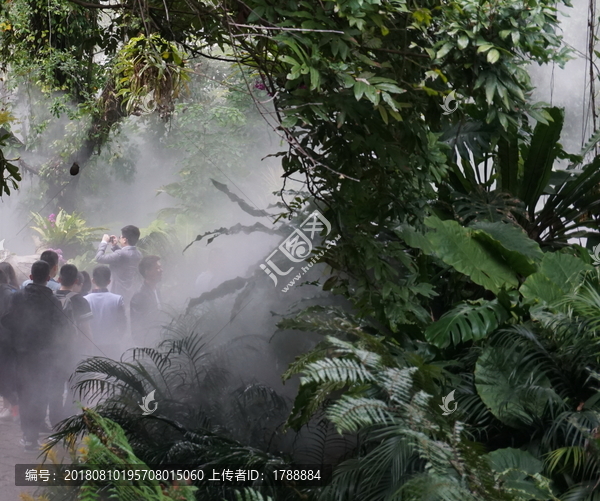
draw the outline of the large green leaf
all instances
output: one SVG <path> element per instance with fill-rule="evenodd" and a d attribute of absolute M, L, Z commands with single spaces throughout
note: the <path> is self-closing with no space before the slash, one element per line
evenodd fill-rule
<path fill-rule="evenodd" d="M 496 450 L 486 455 L 490 462 L 492 469 L 497 472 L 504 472 L 508 470 L 517 470 L 522 473 L 522 478 L 526 475 L 534 475 L 542 472 L 543 467 L 543 463 L 528 452 L 519 449 L 509 448 Z"/>
<path fill-rule="evenodd" d="M 583 232 L 583 236 L 587 236 L 594 229 L 598 229 L 597 218 L 591 217 L 600 215 L 600 200 L 597 193 L 597 188 L 600 183 L 600 156 L 584 166 L 581 173 L 574 172 L 575 175 L 566 178 L 562 184 L 555 185 L 555 194 L 550 196 L 536 218 L 535 234 L 541 235 L 547 232 L 543 239 L 547 242 L 557 241 L 566 243 L 571 238 L 575 236 L 577 232 Z"/>
<path fill-rule="evenodd" d="M 468 276 L 476 283 L 495 293 L 499 292 L 502 287 L 513 288 L 518 287 L 518 280 L 516 274 L 504 260 L 500 254 L 491 249 L 482 242 L 473 237 L 476 230 L 462 227 L 457 222 L 449 220 L 443 221 L 433 216 L 425 220 L 426 225 L 437 230 L 426 234 L 427 238 L 431 244 L 435 254 L 443 261 L 452 266 L 458 271 Z"/>
<path fill-rule="evenodd" d="M 513 499 L 527 501 L 536 500 L 545 501 L 553 497 L 549 485 L 549 481 L 540 476 L 543 469 L 543 463 L 527 451 L 511 448 L 507 448 L 494 451 L 486 455 L 491 467 L 495 471 L 505 487 L 514 497 Z"/>
<path fill-rule="evenodd" d="M 579 282 L 578 277 L 581 272 L 587 270 L 593 270 L 593 267 L 585 263 L 580 259 L 571 255 L 559 253 L 546 253 L 540 265 L 539 271 L 529 276 L 520 288 L 520 292 L 525 298 L 535 302 L 551 303 L 561 298 L 568 293 L 572 291 Z"/>
<path fill-rule="evenodd" d="M 535 241 L 529 238 L 525 232 L 513 225 L 500 222 L 476 222 L 469 227 L 482 231 L 474 232 L 474 237 L 479 240 L 489 243 L 505 260 L 513 270 L 522 275 L 527 276 L 535 272 L 544 255 L 539 246 Z"/>
<path fill-rule="evenodd" d="M 450 127 L 441 135 L 440 140 L 448 145 L 451 149 L 449 153 L 452 163 L 458 162 L 457 154 L 464 159 L 469 159 L 471 152 L 475 159 L 482 159 L 490 150 L 490 146 L 495 127 L 482 121 L 470 121 L 468 122 L 459 122 Z"/>
<path fill-rule="evenodd" d="M 510 313 L 495 300 L 476 304 L 463 303 L 446 313 L 436 322 L 428 326 L 425 332 L 426 339 L 431 343 L 440 348 L 446 348 L 451 343 L 455 345 L 468 341 L 477 341 L 484 338 L 508 318 Z"/>
<path fill-rule="evenodd" d="M 519 198 L 524 201 L 528 208 L 530 214 L 533 218 L 537 202 L 550 178 L 554 161 L 558 152 L 557 145 L 562 130 L 564 119 L 564 110 L 554 107 L 546 110 L 551 116 L 553 121 L 546 124 L 540 122 L 536 125 L 527 157 L 524 161 L 523 179 Z"/>
<path fill-rule="evenodd" d="M 405 223 L 403 223 L 396 228 L 396 233 L 405 241 L 408 246 L 415 248 L 421 249 L 424 253 L 429 255 L 433 253 L 434 250 L 424 234 L 420 233 L 411 226 Z"/>

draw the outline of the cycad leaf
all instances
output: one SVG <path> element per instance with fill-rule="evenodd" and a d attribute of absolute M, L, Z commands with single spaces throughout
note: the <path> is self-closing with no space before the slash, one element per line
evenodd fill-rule
<path fill-rule="evenodd" d="M 487 301 L 482 304 L 475 304 L 463 303 L 446 313 L 436 322 L 428 326 L 425 332 L 426 340 L 440 348 L 447 348 L 450 344 L 457 345 L 463 342 L 481 340 L 493 331 L 508 318 L 509 314 L 504 307 L 495 300 L 491 302 Z"/>

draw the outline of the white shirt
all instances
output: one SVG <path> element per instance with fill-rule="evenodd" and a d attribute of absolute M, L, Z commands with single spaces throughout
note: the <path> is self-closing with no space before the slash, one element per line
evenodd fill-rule
<path fill-rule="evenodd" d="M 113 341 L 122 339 L 125 335 L 126 329 L 126 322 L 124 301 L 122 296 L 109 292 L 101 288 L 98 292 L 93 291 L 83 297 L 89 302 L 93 317 L 91 324 L 94 342 L 102 344 L 109 344 Z"/>

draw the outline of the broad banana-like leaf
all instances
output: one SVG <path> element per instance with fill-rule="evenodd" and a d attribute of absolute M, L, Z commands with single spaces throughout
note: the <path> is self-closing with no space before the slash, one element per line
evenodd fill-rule
<path fill-rule="evenodd" d="M 525 203 L 528 208 L 531 219 L 533 219 L 537 202 L 549 180 L 557 153 L 557 144 L 562 130 L 564 119 L 564 110 L 555 107 L 547 109 L 553 120 L 547 124 L 539 123 L 535 127 L 527 157 L 524 161 L 523 181 L 519 198 Z"/>
<path fill-rule="evenodd" d="M 476 304 L 463 303 L 446 313 L 437 321 L 427 327 L 425 334 L 427 341 L 440 348 L 445 348 L 451 344 L 457 345 L 463 342 L 480 340 L 484 338 L 510 317 L 509 312 L 495 300 Z"/>
<path fill-rule="evenodd" d="M 514 270 L 521 275 L 528 276 L 535 272 L 544 255 L 538 244 L 533 240 L 529 238 L 523 230 L 514 225 L 500 222 L 477 222 L 469 226 L 480 231 L 474 232 L 474 237 L 479 240 L 490 244 L 503 258 L 510 266 Z"/>
<path fill-rule="evenodd" d="M 540 265 L 539 271 L 529 276 L 523 284 L 520 289 L 521 294 L 527 299 L 537 302 L 546 303 L 551 303 L 561 298 L 574 290 L 575 286 L 579 283 L 579 277 L 580 273 L 586 270 L 593 270 L 592 266 L 584 263 L 581 259 L 571 255 L 555 252 L 557 253 L 545 253 Z"/>
<path fill-rule="evenodd" d="M 506 448 L 496 450 L 485 455 L 488 459 L 493 470 L 500 473 L 510 470 L 518 470 L 519 476 L 523 478 L 527 475 L 534 475 L 542 472 L 543 468 L 543 462 L 528 452 L 519 449 L 510 448 Z"/>
<path fill-rule="evenodd" d="M 507 448 L 494 451 L 485 456 L 488 460 L 493 470 L 497 473 L 505 488 L 513 495 L 515 500 L 529 501 L 534 500 L 545 501 L 554 497 L 550 488 L 550 480 L 545 478 L 540 475 L 543 469 L 543 463 L 528 452 L 512 448 Z"/>
<path fill-rule="evenodd" d="M 477 230 L 462 227 L 456 222 L 451 220 L 443 221 L 433 216 L 425 220 L 426 225 L 436 230 L 428 233 L 426 236 L 435 254 L 443 261 L 452 266 L 458 271 L 468 276 L 476 283 L 495 293 L 499 292 L 502 287 L 511 288 L 516 288 L 519 282 L 516 273 L 495 249 L 491 249 L 473 236 Z"/>

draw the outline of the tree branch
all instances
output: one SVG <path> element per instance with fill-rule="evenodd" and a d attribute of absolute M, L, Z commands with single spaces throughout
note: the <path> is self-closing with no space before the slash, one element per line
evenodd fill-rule
<path fill-rule="evenodd" d="M 117 4 L 105 5 L 88 2 L 81 0 L 68 0 L 71 2 L 76 4 L 87 8 L 106 9 L 111 9 L 132 8 L 128 5 L 124 4 Z"/>
<path fill-rule="evenodd" d="M 112 4 L 106 5 L 93 3 L 82 0 L 68 0 L 71 2 L 86 8 L 105 9 L 110 9 L 114 10 L 119 9 L 133 9 L 134 7 L 130 5 L 126 4 Z M 191 12 L 170 9 L 169 12 L 173 13 L 177 13 L 187 15 L 196 15 L 195 13 Z M 155 6 L 148 6 L 148 9 L 152 10 L 156 10 L 164 12 L 164 8 Z"/>

